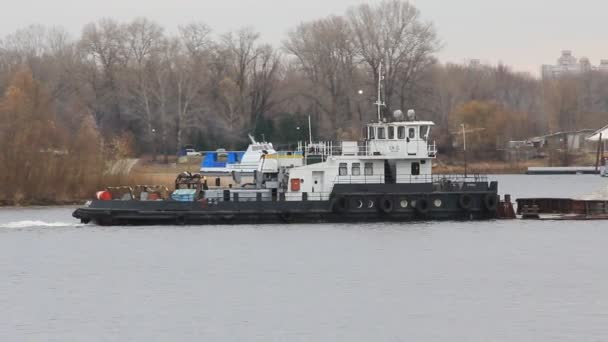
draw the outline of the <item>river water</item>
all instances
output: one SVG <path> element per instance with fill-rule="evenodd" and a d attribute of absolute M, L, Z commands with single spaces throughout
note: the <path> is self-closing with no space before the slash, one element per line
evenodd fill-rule
<path fill-rule="evenodd" d="M 608 222 L 556 222 L 514 221 L 395 224 L 191 227 L 143 227 L 131 228 L 83 226 L 70 218 L 72 208 L 0 209 L 0 341 L 398 341 L 608 341 Z M 608 187 L 608 180 L 595 176 L 498 176 L 501 192 L 519 196 L 579 196 Z"/>

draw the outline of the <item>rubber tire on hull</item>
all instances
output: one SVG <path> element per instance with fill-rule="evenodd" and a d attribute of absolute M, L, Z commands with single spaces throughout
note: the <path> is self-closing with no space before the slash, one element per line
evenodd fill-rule
<path fill-rule="evenodd" d="M 102 218 L 96 219 L 97 224 L 100 226 L 112 226 L 114 223 L 112 218 L 110 217 L 105 217 L 107 218 Z"/>
<path fill-rule="evenodd" d="M 293 215 L 291 212 L 287 211 L 279 213 L 279 216 L 284 223 L 289 223 L 293 221 Z"/>
<path fill-rule="evenodd" d="M 430 209 L 430 206 L 428 200 L 425 198 L 421 198 L 417 200 L 416 199 L 416 204 L 415 208 L 418 213 L 425 216 L 427 215 Z"/>
<path fill-rule="evenodd" d="M 473 202 L 473 197 L 469 194 L 464 194 L 460 195 L 458 203 L 459 203 L 460 208 L 467 210 L 471 209 Z"/>
<path fill-rule="evenodd" d="M 221 218 L 222 221 L 226 223 L 232 223 L 234 221 L 235 217 L 235 215 L 223 215 Z"/>
<path fill-rule="evenodd" d="M 378 207 L 380 211 L 386 214 L 390 214 L 393 210 L 394 208 L 394 204 L 391 198 L 384 196 L 382 197 L 381 197 L 378 203 Z"/>
<path fill-rule="evenodd" d="M 493 212 L 497 210 L 499 199 L 498 201 L 498 196 L 495 194 L 486 194 L 483 201 L 485 209 L 488 211 Z"/>
<path fill-rule="evenodd" d="M 347 202 L 345 198 L 341 196 L 337 196 L 339 197 L 333 198 L 330 202 L 330 207 L 332 212 L 337 213 L 343 213 L 347 208 Z"/>

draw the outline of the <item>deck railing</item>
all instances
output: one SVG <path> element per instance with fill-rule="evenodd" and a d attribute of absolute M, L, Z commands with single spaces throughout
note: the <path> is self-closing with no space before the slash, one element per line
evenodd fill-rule
<path fill-rule="evenodd" d="M 401 174 L 397 174 L 391 176 L 395 182 L 399 184 L 408 183 L 439 183 L 443 182 L 460 183 L 469 183 L 488 182 L 488 178 L 486 175 L 474 174 L 463 175 L 457 174 L 425 174 L 421 175 Z M 385 184 L 387 177 L 384 175 L 362 175 L 358 176 L 348 175 L 336 176 L 334 180 L 334 184 Z"/>
<path fill-rule="evenodd" d="M 324 157 L 335 156 L 382 156 L 383 154 L 369 141 L 356 141 L 357 145 L 350 145 L 342 143 L 335 143 L 331 141 L 322 141 L 314 143 L 298 143 L 298 150 L 307 155 L 315 155 Z M 426 152 L 428 157 L 435 158 L 437 154 L 437 147 L 435 142 L 426 141 L 421 139 L 417 142 L 427 144 Z M 377 142 L 387 142 L 392 140 L 377 140 Z M 418 156 L 422 158 L 427 156 Z"/>

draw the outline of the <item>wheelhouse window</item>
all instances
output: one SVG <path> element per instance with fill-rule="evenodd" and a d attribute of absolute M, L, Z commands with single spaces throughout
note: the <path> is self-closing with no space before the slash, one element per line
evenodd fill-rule
<path fill-rule="evenodd" d="M 406 138 L 406 134 L 405 127 L 403 126 L 399 126 L 398 129 L 398 139 L 402 139 L 402 140 Z"/>
<path fill-rule="evenodd" d="M 416 136 L 416 129 L 412 127 L 410 128 L 409 128 L 408 132 L 408 136 L 410 139 L 414 139 Z"/>
<path fill-rule="evenodd" d="M 421 129 L 420 134 L 421 138 L 427 141 L 430 131 L 430 126 L 421 126 Z"/>
<path fill-rule="evenodd" d="M 372 140 L 373 139 L 375 138 L 375 128 L 370 126 L 369 128 L 368 126 L 368 139 Z"/>
<path fill-rule="evenodd" d="M 361 175 L 360 164 L 361 163 L 353 163 L 352 166 L 351 174 L 354 176 L 359 176 Z"/>
<path fill-rule="evenodd" d="M 385 130 L 385 128 L 383 127 L 378 127 L 378 139 L 386 139 Z"/>
<path fill-rule="evenodd" d="M 340 163 L 339 166 L 339 176 L 346 176 L 348 174 L 347 169 L 347 163 Z"/>
<path fill-rule="evenodd" d="M 369 162 L 364 164 L 364 174 L 365 176 L 369 176 L 373 175 L 373 163 Z"/>
<path fill-rule="evenodd" d="M 396 128 L 392 127 L 388 127 L 388 139 L 394 139 L 394 129 Z"/>
<path fill-rule="evenodd" d="M 411 175 L 420 175 L 420 163 L 416 162 L 412 162 L 411 165 Z"/>

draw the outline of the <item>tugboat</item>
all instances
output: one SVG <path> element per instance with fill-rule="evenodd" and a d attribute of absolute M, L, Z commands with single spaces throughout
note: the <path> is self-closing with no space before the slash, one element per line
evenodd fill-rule
<path fill-rule="evenodd" d="M 434 122 L 417 120 L 415 112 L 410 109 L 405 116 L 401 111 L 396 111 L 390 121 L 382 117 L 381 86 L 379 81 L 378 120 L 366 125 L 366 137 L 363 141 L 311 142 L 299 143 L 293 159 L 280 157 L 274 149 L 262 150 L 251 181 L 243 184 L 240 171 L 232 170 L 232 176 L 235 186 L 210 188 L 205 177 L 198 174 L 183 173 L 178 176 L 172 196 L 141 187 L 137 192 L 130 188 L 117 196 L 115 188 L 99 192 L 96 198 L 74 212 L 73 216 L 83 222 L 103 225 L 210 224 L 307 223 L 336 222 L 380 222 L 385 221 L 402 222 L 418 220 L 489 220 L 497 218 L 500 204 L 497 182 L 488 182 L 487 177 L 476 175 L 433 175 L 432 164 L 437 155 L 436 144 L 430 139 Z"/>

